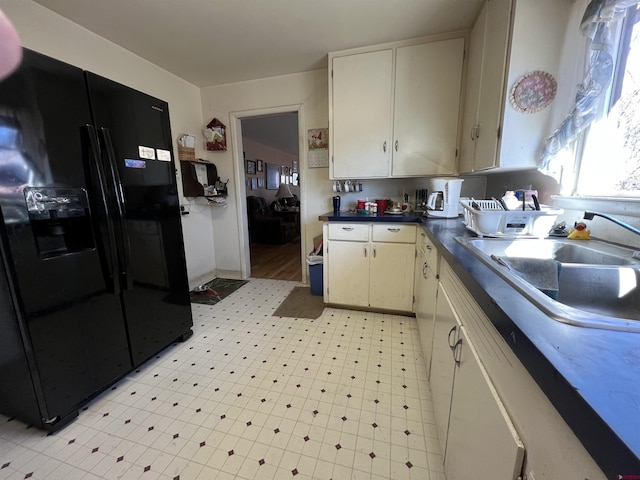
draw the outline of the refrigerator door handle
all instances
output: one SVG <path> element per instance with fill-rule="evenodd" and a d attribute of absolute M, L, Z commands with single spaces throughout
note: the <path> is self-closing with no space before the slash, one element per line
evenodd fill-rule
<path fill-rule="evenodd" d="M 108 161 L 113 190 L 115 191 L 118 229 L 120 233 L 118 247 L 122 289 L 133 290 L 133 277 L 130 258 L 130 251 L 129 238 L 126 221 L 125 202 L 121 179 L 117 167 L 115 154 L 108 129 L 104 127 L 99 127 L 99 133 L 102 141 L 102 145 Z"/>
<path fill-rule="evenodd" d="M 90 162 L 94 167 L 89 169 L 95 171 L 95 181 L 89 179 L 89 184 L 93 186 L 98 209 L 97 216 L 104 215 L 104 221 L 102 223 L 98 218 L 97 235 L 100 239 L 104 238 L 101 232 L 103 223 L 106 230 L 107 241 L 102 247 L 103 253 L 100 255 L 105 282 L 112 293 L 117 294 L 121 292 L 118 276 L 114 273 L 117 269 L 118 260 L 115 245 L 116 245 L 114 228 L 110 218 L 110 211 L 108 198 L 106 193 L 105 178 L 105 173 L 100 162 L 100 149 L 96 131 L 93 125 L 88 124 L 81 128 L 81 132 L 84 137 L 83 142 L 85 146 L 85 151 Z"/>

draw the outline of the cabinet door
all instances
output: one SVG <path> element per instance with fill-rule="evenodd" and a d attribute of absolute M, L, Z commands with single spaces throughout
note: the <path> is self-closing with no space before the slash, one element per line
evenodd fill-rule
<path fill-rule="evenodd" d="M 420 316 L 424 309 L 424 304 L 426 297 L 425 285 L 426 281 L 426 271 L 428 267 L 424 252 L 424 247 L 416 245 L 417 252 L 417 256 L 415 260 L 414 275 L 414 310 L 418 324 L 418 328 L 420 332 Z"/>
<path fill-rule="evenodd" d="M 510 479 L 514 480 L 520 476 L 524 455 L 524 447 L 498 395 L 481 362 L 475 349 L 469 340 L 464 327 L 460 327 L 460 343 L 455 349 L 456 361 L 459 365 L 455 374 L 445 460 L 445 472 L 448 480 L 460 480 L 472 478 L 480 480 Z"/>
<path fill-rule="evenodd" d="M 428 378 L 430 375 L 432 350 L 433 346 L 434 322 L 434 317 L 436 305 L 438 282 L 436 275 L 429 266 L 424 250 L 420 247 L 417 265 L 415 295 L 416 301 L 414 305 L 419 335 Z"/>
<path fill-rule="evenodd" d="M 487 13 L 483 53 L 481 88 L 479 93 L 478 114 L 478 133 L 475 149 L 475 170 L 480 170 L 496 166 L 499 132 L 504 104 L 503 97 L 506 68 L 507 51 L 510 31 L 511 13 L 511 0 L 487 0 Z"/>
<path fill-rule="evenodd" d="M 455 371 L 455 365 L 452 349 L 457 341 L 460 327 L 457 321 L 449 299 L 441 282 L 438 288 L 438 299 L 436 305 L 430 382 L 435 419 L 441 450 L 445 456 L 451 401 Z"/>
<path fill-rule="evenodd" d="M 369 303 L 369 243 L 359 242 L 330 241 L 328 245 L 327 259 L 328 277 L 328 299 L 329 303 L 367 307 Z"/>
<path fill-rule="evenodd" d="M 330 123 L 330 146 L 332 155 L 331 178 L 365 178 L 388 177 L 390 172 L 391 141 L 392 125 L 392 84 L 393 50 L 385 50 L 333 58 L 332 67 L 332 90 Z"/>
<path fill-rule="evenodd" d="M 415 244 L 374 243 L 372 247 L 370 286 L 369 295 L 369 305 L 372 307 L 409 312 L 413 311 L 413 293 L 415 254 Z"/>
<path fill-rule="evenodd" d="M 460 173 L 474 172 L 475 168 L 475 151 L 478 117 L 479 99 L 482 76 L 482 66 L 485 34 L 487 13 L 487 4 L 485 3 L 477 19 L 470 36 L 466 84 L 465 106 L 464 111 L 461 150 Z"/>
<path fill-rule="evenodd" d="M 397 48 L 396 55 L 394 129 L 392 171 L 392 176 L 416 176 L 454 173 L 455 167 L 464 49 L 464 38 L 446 40 Z"/>

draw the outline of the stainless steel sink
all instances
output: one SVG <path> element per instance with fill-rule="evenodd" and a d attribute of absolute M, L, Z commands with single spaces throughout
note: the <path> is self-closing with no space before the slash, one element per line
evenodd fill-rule
<path fill-rule="evenodd" d="M 571 266 L 563 266 L 560 273 L 557 301 L 575 308 L 599 315 L 610 316 L 614 312 L 616 317 L 638 321 L 640 317 L 640 268 L 621 267 L 573 265 Z"/>
<path fill-rule="evenodd" d="M 634 250 L 594 240 L 584 242 L 561 239 L 517 239 L 457 237 L 456 240 L 491 268 L 537 306 L 555 320 L 579 326 L 640 332 L 640 261 L 632 257 Z M 540 271 L 548 276 L 557 274 L 557 282 L 552 287 L 540 285 Z M 548 283 L 553 283 L 556 279 L 551 278 Z"/>
<path fill-rule="evenodd" d="M 476 254 L 509 258 L 525 258 L 552 259 L 562 263 L 597 265 L 640 265 L 640 261 L 632 257 L 634 250 L 600 241 L 595 240 L 583 241 L 569 240 L 565 238 L 543 239 L 518 239 L 459 237 L 455 238 L 471 251 Z"/>

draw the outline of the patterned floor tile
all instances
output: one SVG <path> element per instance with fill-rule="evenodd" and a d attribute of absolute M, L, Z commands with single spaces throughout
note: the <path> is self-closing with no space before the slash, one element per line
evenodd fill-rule
<path fill-rule="evenodd" d="M 297 283 L 293 282 L 253 279 L 215 305 L 193 304 L 194 334 L 187 342 L 171 346 L 99 396 L 82 410 L 77 420 L 52 436 L 5 417 L 0 417 L 0 479 L 38 478 L 76 480 L 123 478 L 155 478 L 173 480 L 216 479 L 385 479 L 445 479 L 415 318 L 329 308 L 317 320 L 275 317 L 271 316 Z"/>

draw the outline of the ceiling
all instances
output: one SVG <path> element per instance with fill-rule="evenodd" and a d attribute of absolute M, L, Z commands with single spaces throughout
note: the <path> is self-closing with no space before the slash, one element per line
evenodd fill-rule
<path fill-rule="evenodd" d="M 263 145 L 266 145 L 294 156 L 298 156 L 299 149 L 298 124 L 298 113 L 291 113 L 277 114 L 241 119 L 241 125 L 243 138 L 247 138 Z"/>
<path fill-rule="evenodd" d="M 281 0 L 36 0 L 34 1 L 197 86 L 210 86 L 326 68 L 327 52 L 470 28 L 483 0 Z"/>

